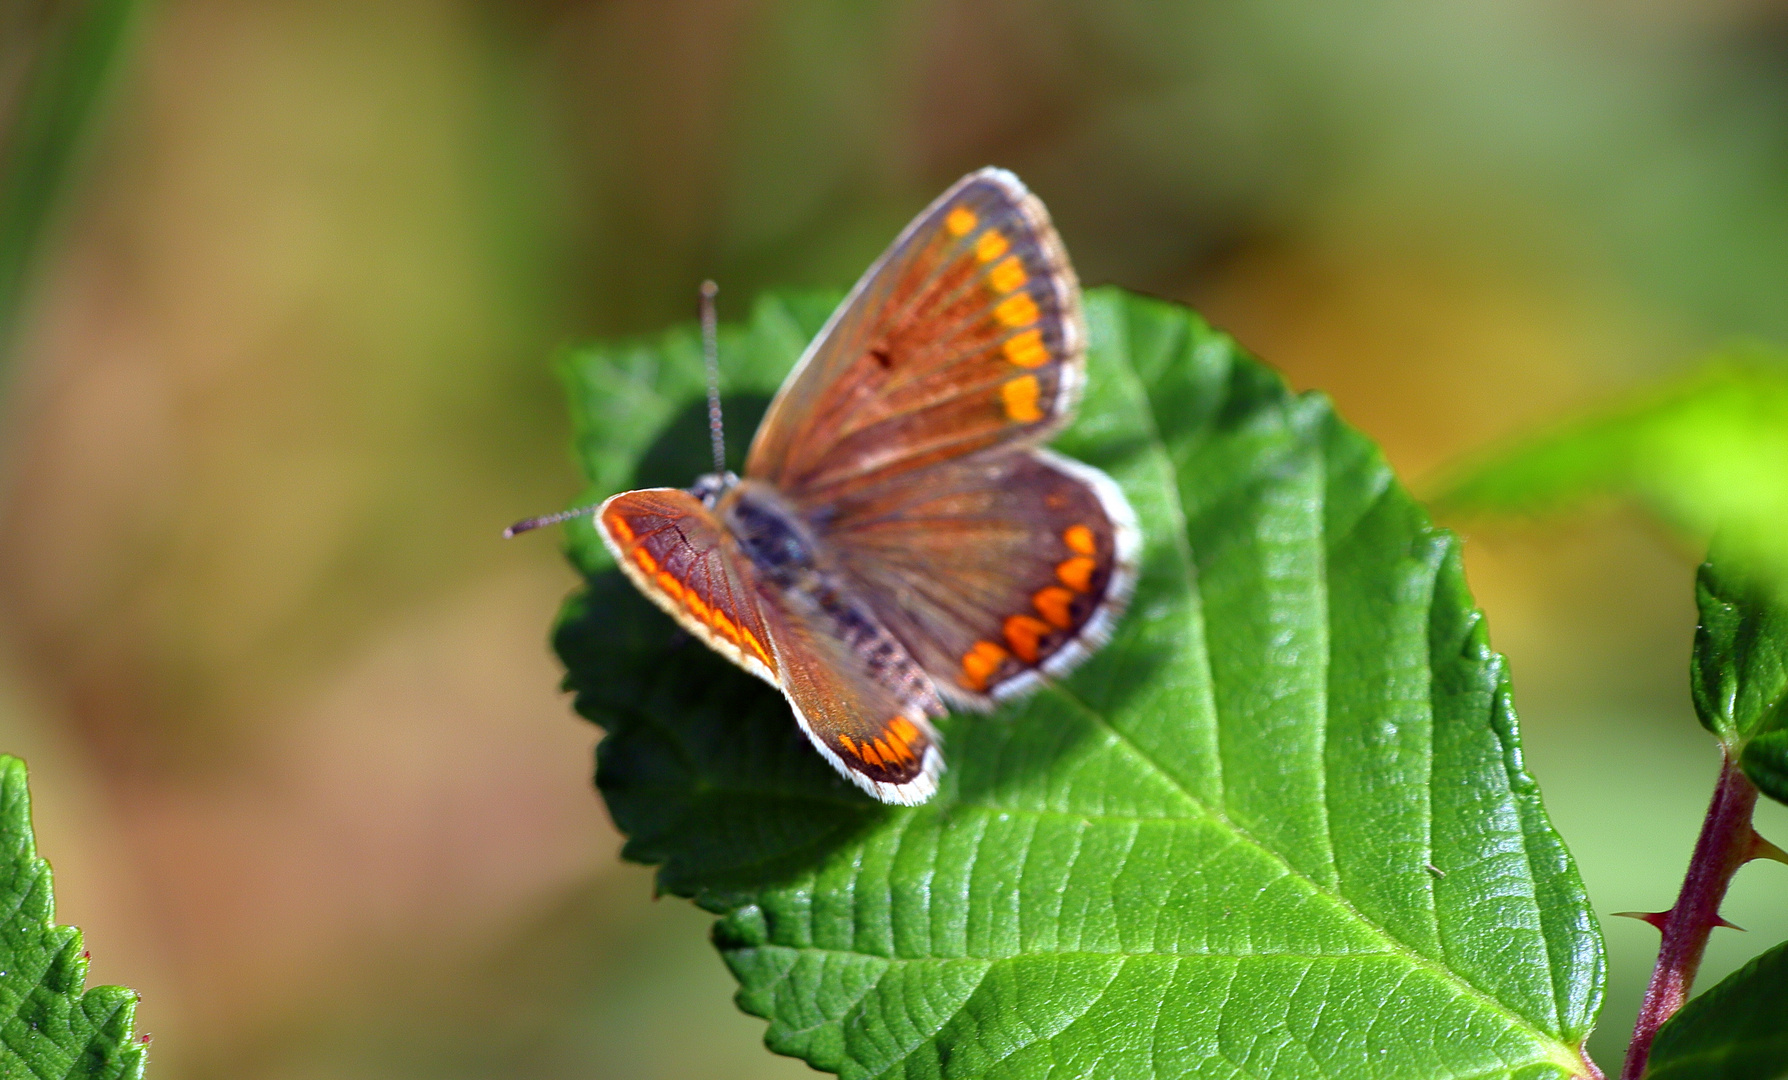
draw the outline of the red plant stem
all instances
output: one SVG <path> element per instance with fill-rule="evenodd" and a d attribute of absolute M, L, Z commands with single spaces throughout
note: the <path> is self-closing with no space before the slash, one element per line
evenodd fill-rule
<path fill-rule="evenodd" d="M 1662 939 L 1657 961 L 1639 1013 L 1621 1080 L 1642 1080 L 1654 1039 L 1661 1025 L 1682 1006 L 1691 987 L 1713 928 L 1724 923 L 1718 912 L 1735 870 L 1758 854 L 1758 839 L 1752 827 L 1752 814 L 1758 791 L 1728 755 L 1723 758 L 1723 767 L 1678 897 L 1669 911 L 1661 914 Z"/>

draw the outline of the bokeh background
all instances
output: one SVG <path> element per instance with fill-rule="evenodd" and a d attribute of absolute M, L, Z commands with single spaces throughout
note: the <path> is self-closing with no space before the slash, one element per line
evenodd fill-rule
<path fill-rule="evenodd" d="M 564 503 L 579 490 L 551 356 L 567 340 L 649 330 L 689 317 L 698 280 L 718 278 L 726 318 L 769 285 L 847 285 L 911 214 L 962 172 L 992 162 L 1015 169 L 1049 204 L 1084 277 L 1190 302 L 1304 387 L 1326 390 L 1417 487 L 1462 453 L 1682 370 L 1701 352 L 1738 336 L 1788 342 L 1788 6 L 1764 0 L 1210 0 L 1203 2 L 689 0 L 109 0 L 130 18 L 12 295 L 0 295 L 7 372 L 0 429 L 0 745 L 31 760 L 41 848 L 55 865 L 62 917 L 86 929 L 97 979 L 137 987 L 156 1078 L 797 1077 L 806 1067 L 763 1051 L 692 906 L 652 896 L 650 871 L 618 862 L 619 841 L 589 783 L 594 730 L 570 714 L 545 637 L 558 600 L 575 585 L 549 534 L 502 544 L 502 524 Z M 1718 765 L 1685 693 L 1695 552 L 1630 511 L 1612 508 L 1519 528 L 1467 523 L 1470 580 L 1513 667 L 1532 767 L 1602 914 L 1669 905 Z M 6 0 L 0 7 L 0 136 L 17 157 L 35 74 L 103 0 Z M 1704 981 L 1788 934 L 1788 867 L 1760 863 L 1741 872 L 1727 914 L 1753 933 L 1716 936 Z M 1606 918 L 1613 976 L 1596 1055 L 1616 1068 L 1657 936 L 1638 922 Z M 1763 831 L 1788 845 L 1788 811 L 1767 806 Z"/>

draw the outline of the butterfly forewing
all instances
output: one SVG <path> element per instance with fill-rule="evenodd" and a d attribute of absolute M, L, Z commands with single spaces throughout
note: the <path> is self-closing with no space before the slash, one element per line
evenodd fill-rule
<path fill-rule="evenodd" d="M 860 282 L 813 344 L 774 402 L 751 449 L 746 473 L 772 482 L 796 500 L 824 500 L 842 489 L 1006 443 L 1036 443 L 1055 430 L 1072 412 L 1083 375 L 1085 338 L 1077 281 L 1042 204 L 1008 173 L 990 168 L 967 176 L 918 217 Z"/>
<path fill-rule="evenodd" d="M 778 686 L 782 683 L 772 635 L 753 569 L 713 514 L 691 492 L 662 488 L 633 491 L 611 497 L 595 512 L 600 534 L 623 570 L 641 591 L 686 629 L 734 663 Z"/>
<path fill-rule="evenodd" d="M 929 717 L 944 712 L 929 679 L 904 649 L 869 617 L 856 619 L 854 641 L 839 624 L 836 601 L 830 609 L 810 594 L 770 580 L 752 563 L 721 519 L 691 492 L 677 489 L 646 489 L 613 496 L 596 511 L 599 532 L 632 582 L 677 622 L 726 658 L 785 692 L 800 726 L 823 755 L 848 778 L 882 801 L 915 804 L 934 794 L 942 763 Z"/>
<path fill-rule="evenodd" d="M 979 707 L 1037 686 L 1043 676 L 1064 674 L 1103 642 L 1128 599 L 1134 580 L 1138 536 L 1132 513 L 1113 483 L 1097 470 L 1043 451 L 985 454 L 899 476 L 848 495 L 836 504 L 823 536 L 827 546 L 887 626 L 901 639 L 947 697 Z"/>

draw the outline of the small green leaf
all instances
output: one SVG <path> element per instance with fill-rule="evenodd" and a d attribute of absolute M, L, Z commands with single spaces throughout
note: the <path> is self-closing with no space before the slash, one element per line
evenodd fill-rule
<path fill-rule="evenodd" d="M 1759 955 L 1711 989 L 1693 998 L 1659 1030 L 1652 1048 L 1645 1080 L 1788 1080 L 1788 942 Z"/>
<path fill-rule="evenodd" d="M 1718 737 L 1759 790 L 1779 801 L 1788 802 L 1788 604 L 1772 583 L 1745 571 L 1746 561 L 1722 545 L 1698 572 L 1696 592 L 1700 615 L 1691 666 L 1691 688 L 1700 722 Z"/>
<path fill-rule="evenodd" d="M 1725 544 L 1788 592 L 1788 356 L 1756 346 L 1719 354 L 1688 376 L 1631 396 L 1550 431 L 1514 443 L 1456 471 L 1441 487 L 1434 505 L 1442 512 L 1535 516 L 1563 512 L 1601 495 L 1635 499 L 1700 547 L 1718 533 Z"/>
<path fill-rule="evenodd" d="M 846 1077 L 1206 1076 L 1563 1077 L 1587 1073 L 1579 1050 L 1601 1000 L 1602 943 L 1577 875 L 1524 770 L 1506 674 L 1464 586 L 1456 540 L 1431 526 L 1370 443 L 1179 307 L 1102 289 L 1087 296 L 1092 341 L 1087 401 L 1058 449 L 1112 473 L 1137 509 L 1146 542 L 1137 597 L 1112 642 L 1066 682 L 992 716 L 950 717 L 943 726 L 948 767 L 939 796 L 914 810 L 881 806 L 860 795 L 810 751 L 777 694 L 682 635 L 621 578 L 584 524 L 571 537 L 590 584 L 564 611 L 556 639 L 579 710 L 609 729 L 599 751 L 598 781 L 633 859 L 661 863 L 660 885 L 720 914 L 714 939 L 740 982 L 740 1007 L 769 1019 L 769 1046 Z M 704 467 L 700 360 L 689 330 L 651 342 L 590 348 L 567 357 L 582 447 L 598 495 L 632 483 L 686 483 Z M 764 300 L 749 327 L 722 338 L 729 399 L 762 406 L 830 304 L 809 297 Z"/>
<path fill-rule="evenodd" d="M 88 966 L 78 928 L 55 925 L 50 867 L 36 855 L 25 764 L 16 758 L 0 755 L 0 912 L 0 1077 L 133 1078 L 142 1076 L 147 1048 L 132 1034 L 136 993 L 123 987 L 105 986 L 83 991 Z"/>

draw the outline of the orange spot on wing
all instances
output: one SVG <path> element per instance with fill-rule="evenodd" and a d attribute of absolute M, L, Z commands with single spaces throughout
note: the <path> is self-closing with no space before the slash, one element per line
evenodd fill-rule
<path fill-rule="evenodd" d="M 1034 664 L 1038 661 L 1040 639 L 1050 633 L 1051 627 L 1043 621 L 1029 615 L 1013 615 L 1006 619 L 1003 626 L 1003 633 L 1013 652 L 1026 663 Z"/>
<path fill-rule="evenodd" d="M 1065 630 L 1073 625 L 1073 619 L 1071 610 L 1074 594 L 1067 589 L 1059 586 L 1049 586 L 1036 592 L 1032 598 L 1033 605 L 1051 625 Z"/>
<path fill-rule="evenodd" d="M 975 246 L 975 253 L 978 260 L 984 263 L 991 262 L 999 258 L 1006 253 L 1009 248 L 1008 240 L 998 231 L 990 229 L 977 240 Z"/>
<path fill-rule="evenodd" d="M 1093 558 L 1085 556 L 1076 556 L 1057 565 L 1056 574 L 1059 580 L 1078 592 L 1091 592 L 1091 577 L 1097 567 L 1097 562 Z"/>
<path fill-rule="evenodd" d="M 964 207 L 957 207 L 946 216 L 945 225 L 950 234 L 958 237 L 965 236 L 977 226 L 978 218 L 973 212 Z"/>
<path fill-rule="evenodd" d="M 712 610 L 697 594 L 695 589 L 691 588 L 686 591 L 684 602 L 686 607 L 694 617 L 705 624 L 710 621 Z"/>
<path fill-rule="evenodd" d="M 1068 528 L 1063 534 L 1063 541 L 1070 549 L 1080 555 L 1091 556 L 1096 553 L 1096 541 L 1091 529 L 1084 525 L 1076 524 Z"/>
<path fill-rule="evenodd" d="M 884 763 L 891 764 L 912 759 L 910 751 L 906 751 L 904 747 L 896 743 L 891 745 L 878 738 L 874 744 Z"/>
<path fill-rule="evenodd" d="M 1018 256 L 1012 254 L 1000 262 L 990 271 L 988 280 L 997 293 L 1009 293 L 1027 283 L 1028 277 Z"/>
<path fill-rule="evenodd" d="M 674 599 L 681 602 L 685 593 L 683 586 L 677 579 L 667 572 L 660 571 L 657 575 L 655 580 L 659 588 Z"/>
<path fill-rule="evenodd" d="M 765 648 L 758 638 L 748 630 L 741 626 L 739 630 L 743 643 L 766 667 L 773 668 L 771 659 Z"/>
<path fill-rule="evenodd" d="M 1026 368 L 1034 368 L 1042 365 L 1048 361 L 1050 355 L 1042 342 L 1041 333 L 1038 329 L 1034 328 L 1018 333 L 1004 342 L 1003 353 L 1008 361 L 1018 366 Z"/>
<path fill-rule="evenodd" d="M 976 642 L 969 652 L 961 658 L 965 684 L 977 692 L 985 690 L 989 679 L 999 668 L 1009 654 L 1007 650 L 992 642 L 983 640 Z"/>
<path fill-rule="evenodd" d="M 1036 322 L 1040 314 L 1037 305 L 1028 292 L 1020 292 L 1014 294 L 996 306 L 994 313 L 999 322 L 1013 328 L 1028 326 Z"/>
<path fill-rule="evenodd" d="M 649 575 L 654 575 L 660 570 L 655 558 L 643 547 L 634 549 L 633 556 L 640 567 Z"/>
<path fill-rule="evenodd" d="M 877 744 L 865 741 L 854 748 L 859 758 L 866 762 L 877 765 L 884 764 Z"/>
<path fill-rule="evenodd" d="M 606 524 L 610 531 L 623 544 L 630 544 L 634 542 L 636 535 L 628 523 L 619 513 L 615 512 L 610 514 L 606 520 Z"/>
<path fill-rule="evenodd" d="M 1043 414 L 1037 405 L 1041 388 L 1035 375 L 1024 375 L 1006 382 L 1001 388 L 1001 396 L 1006 414 L 1013 421 L 1023 423 L 1034 422 L 1043 418 Z"/>
<path fill-rule="evenodd" d="M 918 730 L 904 716 L 897 714 L 885 721 L 881 737 L 875 741 L 885 760 L 909 763 L 915 759 L 912 743 L 918 735 Z"/>
<path fill-rule="evenodd" d="M 736 645 L 740 640 L 738 627 L 727 616 L 717 609 L 713 609 L 711 615 L 711 625 L 718 634 Z"/>

